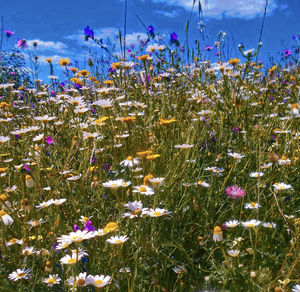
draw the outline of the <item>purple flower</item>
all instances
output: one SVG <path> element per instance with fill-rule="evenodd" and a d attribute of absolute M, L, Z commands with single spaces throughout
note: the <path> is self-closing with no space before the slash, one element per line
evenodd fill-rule
<path fill-rule="evenodd" d="M 80 228 L 78 225 L 74 224 L 73 227 L 73 231 L 75 232 L 81 229 Z"/>
<path fill-rule="evenodd" d="M 96 227 L 92 226 L 92 221 L 87 221 L 85 225 L 84 230 L 93 231 L 96 229 L 94 228 Z"/>
<path fill-rule="evenodd" d="M 52 247 L 55 251 L 56 252 L 58 253 L 59 251 L 60 250 L 56 249 L 56 246 L 59 244 L 55 242 L 52 244 Z"/>
<path fill-rule="evenodd" d="M 46 142 L 50 145 L 54 144 L 53 143 L 53 138 L 52 140 L 51 136 L 47 136 L 45 139 Z"/>
<path fill-rule="evenodd" d="M 287 57 L 291 55 L 292 53 L 290 49 L 285 49 L 287 50 L 283 50 L 283 52 L 282 52 L 285 58 L 286 57 Z"/>
<path fill-rule="evenodd" d="M 210 51 L 214 48 L 212 46 L 208 45 L 206 45 L 204 49 L 207 51 Z"/>
<path fill-rule="evenodd" d="M 237 129 L 239 128 L 235 126 L 233 129 L 234 133 L 237 134 L 239 129 Z"/>
<path fill-rule="evenodd" d="M 24 168 L 27 172 L 30 172 L 30 170 L 27 164 L 26 165 L 25 163 Z"/>
<path fill-rule="evenodd" d="M 170 40 L 171 44 L 176 44 L 174 45 L 179 46 L 178 35 L 174 32 L 170 34 Z"/>
<path fill-rule="evenodd" d="M 148 25 L 148 31 L 150 35 L 152 38 L 155 37 L 154 28 L 151 24 L 149 27 Z"/>
<path fill-rule="evenodd" d="M 88 27 L 90 26 L 86 26 L 84 30 L 85 39 L 86 41 L 90 38 L 94 39 L 94 32 L 93 30 Z"/>
<path fill-rule="evenodd" d="M 232 186 L 228 186 L 225 191 L 227 195 L 233 198 L 233 199 L 237 199 L 241 197 L 245 196 L 245 192 L 241 187 L 234 185 Z"/>
<path fill-rule="evenodd" d="M 22 48 L 23 49 L 27 48 L 27 41 L 24 39 L 18 39 L 17 44 L 18 48 Z"/>
<path fill-rule="evenodd" d="M 4 32 L 7 38 L 8 38 L 12 37 L 15 33 L 12 31 L 8 30 L 4 30 Z"/>

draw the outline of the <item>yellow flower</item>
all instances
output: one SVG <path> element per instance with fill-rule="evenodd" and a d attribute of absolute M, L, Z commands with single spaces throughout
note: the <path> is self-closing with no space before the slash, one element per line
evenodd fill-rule
<path fill-rule="evenodd" d="M 233 65 L 233 66 L 237 65 L 240 61 L 240 59 L 236 58 L 231 59 L 233 58 L 231 58 L 228 62 L 228 63 Z"/>
<path fill-rule="evenodd" d="M 10 106 L 11 105 L 6 102 L 0 102 L 0 108 L 9 108 Z"/>
<path fill-rule="evenodd" d="M 160 121 L 160 125 L 168 125 L 173 123 L 176 122 L 176 119 L 172 118 L 170 119 L 166 119 L 166 120 L 161 118 Z"/>
<path fill-rule="evenodd" d="M 113 85 L 113 81 L 111 80 L 107 80 L 103 81 L 103 84 L 110 86 L 112 86 Z"/>
<path fill-rule="evenodd" d="M 117 69 L 120 68 L 120 62 L 114 62 L 111 64 L 111 68 L 113 69 Z"/>
<path fill-rule="evenodd" d="M 101 118 L 94 121 L 95 125 L 100 125 L 104 122 L 110 118 L 106 116 L 102 117 Z"/>
<path fill-rule="evenodd" d="M 104 233 L 107 233 L 117 231 L 119 228 L 117 224 L 118 223 L 113 222 L 109 222 L 105 227 L 104 229 Z"/>
<path fill-rule="evenodd" d="M 151 155 L 147 155 L 146 158 L 148 160 L 153 160 L 161 156 L 158 154 L 153 154 Z"/>
<path fill-rule="evenodd" d="M 72 67 L 71 70 L 74 75 L 78 70 L 78 68 L 76 68 Z"/>
<path fill-rule="evenodd" d="M 45 61 L 50 64 L 54 61 L 50 58 L 46 58 Z"/>
<path fill-rule="evenodd" d="M 142 158 L 146 158 L 145 157 L 152 154 L 152 150 L 147 150 L 145 151 L 137 152 L 137 155 Z"/>
<path fill-rule="evenodd" d="M 83 81 L 78 78 L 72 77 L 74 78 L 70 78 L 70 82 L 72 82 L 78 84 L 82 86 L 84 85 Z"/>
<path fill-rule="evenodd" d="M 136 117 L 134 116 L 127 116 L 129 117 L 118 118 L 117 120 L 121 122 L 129 123 L 134 122 L 136 121 Z"/>
<path fill-rule="evenodd" d="M 67 58 L 63 58 L 59 60 L 59 64 L 62 66 L 66 66 L 69 65 L 70 61 L 71 60 Z"/>
<path fill-rule="evenodd" d="M 153 59 L 147 54 L 145 55 L 140 56 L 139 55 L 138 60 L 141 60 L 143 62 L 148 61 L 149 59 L 149 61 Z"/>
<path fill-rule="evenodd" d="M 86 78 L 87 77 L 91 74 L 85 69 L 77 72 L 77 76 Z"/>

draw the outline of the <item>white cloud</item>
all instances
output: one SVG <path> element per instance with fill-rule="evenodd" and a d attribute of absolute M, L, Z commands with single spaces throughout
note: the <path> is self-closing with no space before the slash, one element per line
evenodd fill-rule
<path fill-rule="evenodd" d="M 161 14 L 167 17 L 173 18 L 179 15 L 179 12 L 176 8 L 174 11 L 173 9 L 170 13 L 169 11 L 158 10 L 154 11 L 158 14 Z"/>
<path fill-rule="evenodd" d="M 34 43 L 37 43 L 37 50 L 42 51 L 50 50 L 59 52 L 64 53 L 68 47 L 67 45 L 61 42 L 48 41 L 44 41 L 37 39 L 33 39 L 35 40 L 28 40 L 27 43 L 30 46 L 28 47 L 32 47 Z"/>
<path fill-rule="evenodd" d="M 247 0 L 249 1 L 241 0 L 201 0 L 201 4 L 203 13 L 206 17 L 219 18 L 223 15 L 229 17 L 233 17 L 249 19 L 263 14 L 266 1 L 264 0 Z M 152 2 L 159 3 L 164 3 L 171 6 L 183 7 L 185 9 L 189 11 L 192 9 L 193 4 L 193 0 L 152 0 Z M 269 3 L 267 12 L 269 13 L 278 7 L 276 0 L 269 0 Z M 195 1 L 195 11 L 198 11 L 198 1 Z"/>

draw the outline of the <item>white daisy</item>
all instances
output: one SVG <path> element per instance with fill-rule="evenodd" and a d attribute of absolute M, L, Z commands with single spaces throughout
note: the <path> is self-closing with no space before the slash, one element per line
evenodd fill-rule
<path fill-rule="evenodd" d="M 141 185 L 139 186 L 135 186 L 133 187 L 133 191 L 131 192 L 135 193 L 137 192 L 143 195 L 149 196 L 154 194 L 155 193 L 153 189 L 145 185 Z"/>
<path fill-rule="evenodd" d="M 258 226 L 261 222 L 261 221 L 255 219 L 251 219 L 253 220 L 242 222 L 241 222 L 244 228 L 245 227 L 246 227 L 250 228 Z"/>
<path fill-rule="evenodd" d="M 125 242 L 130 238 L 126 236 L 113 236 L 105 241 L 109 242 L 107 243 L 114 244 L 121 244 Z"/>
<path fill-rule="evenodd" d="M 225 222 L 225 226 L 229 228 L 233 228 L 239 225 L 240 224 L 238 220 L 230 220 L 232 221 Z"/>
<path fill-rule="evenodd" d="M 98 275 L 92 276 L 94 275 L 90 275 L 87 277 L 87 281 L 89 285 L 92 285 L 97 288 L 101 288 L 111 283 L 111 278 L 110 276 Z"/>
<path fill-rule="evenodd" d="M 43 282 L 47 284 L 48 284 L 49 287 L 53 287 L 53 285 L 58 284 L 61 282 L 61 278 L 59 278 L 58 274 L 50 274 L 48 277 L 48 278 L 43 279 Z"/>
<path fill-rule="evenodd" d="M 8 277 L 10 280 L 17 281 L 21 279 L 28 279 L 30 275 L 30 269 L 17 269 L 17 270 L 8 275 Z"/>

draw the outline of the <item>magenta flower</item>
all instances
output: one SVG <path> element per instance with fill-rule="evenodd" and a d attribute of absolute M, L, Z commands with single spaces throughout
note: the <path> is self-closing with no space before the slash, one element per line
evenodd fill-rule
<path fill-rule="evenodd" d="M 241 197 L 245 196 L 245 192 L 241 187 L 234 185 L 230 187 L 228 186 L 225 191 L 226 191 L 226 194 L 234 199 L 237 199 Z"/>
<path fill-rule="evenodd" d="M 282 52 L 285 58 L 286 57 L 287 57 L 291 55 L 292 54 L 291 50 L 287 49 L 286 50 L 282 50 L 284 51 Z"/>
<path fill-rule="evenodd" d="M 54 144 L 53 143 L 53 138 L 52 140 L 51 136 L 47 136 L 45 139 L 46 142 L 50 145 Z"/>
<path fill-rule="evenodd" d="M 208 45 L 206 45 L 204 49 L 207 51 L 210 51 L 214 48 L 212 46 Z"/>
<path fill-rule="evenodd" d="M 24 165 L 24 169 L 28 172 L 30 172 L 29 166 L 26 164 Z"/>
<path fill-rule="evenodd" d="M 7 38 L 8 38 L 12 37 L 15 33 L 13 31 L 7 30 L 2 31 L 4 32 Z"/>
<path fill-rule="evenodd" d="M 23 49 L 27 48 L 27 41 L 24 39 L 18 39 L 17 44 L 18 47 Z"/>

